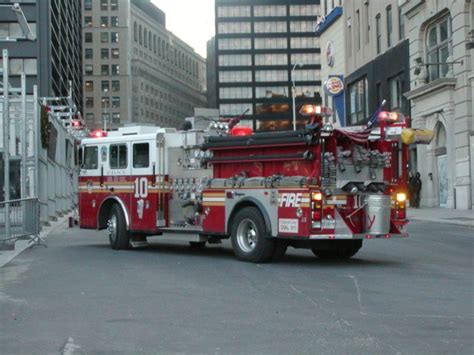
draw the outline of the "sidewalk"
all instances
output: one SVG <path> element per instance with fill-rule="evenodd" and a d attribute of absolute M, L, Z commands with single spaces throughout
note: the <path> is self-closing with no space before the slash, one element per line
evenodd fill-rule
<path fill-rule="evenodd" d="M 28 240 L 20 240 L 15 243 L 15 250 L 0 250 L 0 268 L 7 264 L 17 256 L 30 247 L 35 245 L 36 241 Z M 60 218 L 49 226 L 43 227 L 40 235 L 41 238 L 45 238 L 51 233 L 60 227 L 66 224 L 68 219 L 69 215 L 65 215 L 64 217 Z M 40 248 L 45 247 L 40 245 Z"/>
<path fill-rule="evenodd" d="M 413 220 L 433 222 L 446 224 L 450 224 L 466 226 L 474 228 L 474 210 L 461 210 L 445 208 L 423 208 L 417 209 L 413 208 L 409 208 L 407 212 L 407 216 L 409 220 Z"/>

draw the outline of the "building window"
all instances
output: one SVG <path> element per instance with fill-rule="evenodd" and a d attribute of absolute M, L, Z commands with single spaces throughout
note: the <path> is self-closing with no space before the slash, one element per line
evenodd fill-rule
<path fill-rule="evenodd" d="M 120 90 L 120 81 L 116 80 L 112 80 L 112 91 L 115 92 L 119 92 Z"/>
<path fill-rule="evenodd" d="M 350 118 L 351 124 L 359 124 L 363 122 L 367 119 L 368 115 L 368 85 L 367 78 L 363 78 L 349 85 L 350 109 Z"/>
<path fill-rule="evenodd" d="M 351 56 L 352 54 L 352 44 L 353 40 L 352 35 L 352 21 L 351 17 L 348 17 L 347 24 L 348 30 L 347 28 L 348 33 L 347 40 L 346 38 L 347 49 L 348 55 Z"/>
<path fill-rule="evenodd" d="M 286 6 L 282 5 L 273 5 L 269 6 L 254 6 L 254 16 L 257 17 L 279 17 L 277 16 L 283 17 L 287 15 Z"/>
<path fill-rule="evenodd" d="M 112 58 L 115 59 L 119 59 L 120 55 L 119 57 L 119 48 L 113 48 L 112 50 L 111 48 Z"/>
<path fill-rule="evenodd" d="M 451 36 L 451 29 L 449 17 L 445 16 L 427 28 L 427 41 L 426 46 L 427 58 L 427 62 L 435 65 L 429 65 L 429 80 L 432 81 L 446 76 L 449 70 L 448 64 L 436 64 L 439 63 L 446 63 L 449 56 L 450 56 Z"/>
<path fill-rule="evenodd" d="M 254 23 L 254 32 L 257 33 L 283 33 L 287 32 L 287 22 L 283 21 L 259 21 Z"/>
<path fill-rule="evenodd" d="M 111 35 L 111 43 L 119 43 L 119 34 L 116 32 L 112 32 Z"/>
<path fill-rule="evenodd" d="M 263 66 L 270 65 L 287 65 L 288 63 L 288 58 L 287 54 L 257 54 L 259 55 L 255 55 L 255 65 Z"/>
<path fill-rule="evenodd" d="M 291 54 L 291 64 L 293 65 L 297 64 L 310 65 L 316 65 L 320 64 L 320 54 L 318 53 L 298 53 L 294 54 Z"/>
<path fill-rule="evenodd" d="M 110 20 L 111 27 L 118 27 L 119 25 L 118 17 L 116 16 L 112 16 Z"/>
<path fill-rule="evenodd" d="M 252 72 L 250 71 L 223 71 L 219 72 L 219 83 L 224 83 L 235 82 L 233 83 L 242 82 L 248 82 L 248 83 L 252 82 Z"/>
<path fill-rule="evenodd" d="M 361 28 L 361 24 L 360 13 L 358 9 L 356 12 L 356 36 L 357 50 L 359 51 L 361 47 L 361 34 L 360 32 Z"/>
<path fill-rule="evenodd" d="M 118 10 L 119 6 L 118 4 L 118 0 L 110 0 L 110 9 L 114 11 Z"/>
<path fill-rule="evenodd" d="M 112 75 L 118 75 L 120 74 L 120 70 L 119 65 L 115 64 L 111 66 L 112 68 L 111 73 L 112 71 Z"/>
<path fill-rule="evenodd" d="M 255 49 L 287 49 L 288 44 L 286 38 L 255 38 L 255 43 L 254 41 Z"/>
<path fill-rule="evenodd" d="M 288 82 L 288 71 L 286 70 L 259 70 L 255 71 L 255 81 L 258 82 L 276 82 L 280 81 L 284 82 Z"/>
<path fill-rule="evenodd" d="M 251 29 L 251 27 L 250 22 L 223 22 L 225 23 L 220 22 L 217 29 L 219 34 L 243 33 L 250 33 Z"/>
<path fill-rule="evenodd" d="M 381 52 L 381 15 L 379 14 L 377 14 L 376 19 L 376 25 L 375 23 L 376 29 L 376 50 L 377 54 L 380 54 Z"/>
<path fill-rule="evenodd" d="M 120 113 L 113 113 L 112 116 L 112 123 L 116 124 L 120 124 Z"/>
<path fill-rule="evenodd" d="M 108 0 L 101 0 L 100 2 L 101 10 L 103 11 L 107 11 L 108 9 Z"/>
<path fill-rule="evenodd" d="M 91 27 L 93 26 L 92 17 L 90 16 L 85 16 L 84 19 L 84 23 L 85 27 Z"/>
<path fill-rule="evenodd" d="M 93 33 L 91 32 L 86 32 L 85 35 L 85 43 L 92 43 L 93 41 Z"/>
<path fill-rule="evenodd" d="M 318 40 L 318 38 L 314 37 L 294 37 L 290 39 L 290 44 L 292 49 L 305 49 L 309 48 L 313 49 L 319 47 Z"/>
<path fill-rule="evenodd" d="M 85 59 L 93 59 L 93 49 L 91 48 L 86 48 L 85 51 Z"/>
<path fill-rule="evenodd" d="M 101 75 L 109 75 L 109 65 L 101 65 Z"/>
<path fill-rule="evenodd" d="M 101 39 L 101 43 L 108 43 L 109 41 L 109 33 L 105 32 L 101 32 L 100 34 Z"/>
<path fill-rule="evenodd" d="M 319 5 L 315 5 L 311 4 L 312 5 L 290 5 L 290 16 L 318 16 L 319 14 Z"/>
<path fill-rule="evenodd" d="M 146 28 L 144 28 L 144 32 L 143 41 L 144 47 L 147 48 L 148 46 L 148 32 Z"/>
<path fill-rule="evenodd" d="M 85 66 L 85 75 L 93 75 L 93 65 L 87 64 Z"/>
<path fill-rule="evenodd" d="M 92 113 L 87 113 L 86 116 L 86 122 L 89 123 L 93 123 L 94 119 L 94 114 Z"/>
<path fill-rule="evenodd" d="M 250 6 L 219 6 L 217 10 L 217 16 L 221 18 L 226 17 L 250 17 Z"/>
<path fill-rule="evenodd" d="M 290 22 L 290 32 L 297 33 L 307 32 L 310 33 L 314 32 L 314 31 L 316 27 L 316 21 L 294 21 Z"/>
<path fill-rule="evenodd" d="M 219 91 L 219 98 L 222 99 L 251 99 L 252 97 L 252 88 L 250 87 L 226 87 L 224 88 L 220 88 Z"/>
<path fill-rule="evenodd" d="M 316 81 L 320 80 L 320 74 L 319 70 L 311 69 L 312 70 L 298 69 L 294 71 L 294 80 L 298 82 L 305 81 Z"/>
<path fill-rule="evenodd" d="M 102 81 L 101 84 L 101 88 L 102 92 L 108 92 L 110 90 L 110 86 L 109 81 Z"/>
<path fill-rule="evenodd" d="M 387 22 L 387 46 L 389 49 L 392 45 L 392 39 L 393 25 L 392 12 L 392 8 L 393 7 L 389 6 L 386 8 Z"/>
<path fill-rule="evenodd" d="M 110 98 L 108 97 L 102 97 L 101 101 L 102 103 L 101 107 L 105 109 L 106 108 L 110 108 Z"/>
<path fill-rule="evenodd" d="M 289 91 L 287 86 L 274 86 L 270 87 L 257 87 L 256 90 L 256 97 L 257 99 L 264 98 L 285 98 L 289 97 Z"/>
<path fill-rule="evenodd" d="M 137 42 L 138 40 L 138 32 L 137 34 L 138 30 L 137 30 L 138 28 L 137 24 L 138 23 L 134 22 L 134 27 L 133 32 L 134 30 L 133 34 L 134 32 L 134 41 Z"/>
<path fill-rule="evenodd" d="M 84 0 L 84 10 L 92 10 L 92 0 Z"/>
<path fill-rule="evenodd" d="M 141 45 L 143 44 L 142 31 L 142 27 L 143 26 L 139 25 L 139 44 Z"/>
<path fill-rule="evenodd" d="M 250 115 L 253 114 L 253 109 L 252 104 L 248 103 L 242 103 L 238 104 L 219 104 L 220 114 L 226 116 L 233 115 L 241 115 L 246 111 L 247 111 L 246 115 Z"/>
<path fill-rule="evenodd" d="M 366 22 L 365 26 L 366 38 L 366 43 L 369 43 L 370 37 L 370 30 L 369 11 L 369 3 L 367 0 L 364 5 L 365 20 Z"/>
<path fill-rule="evenodd" d="M 93 81 L 85 81 L 85 91 L 88 92 L 92 92 L 94 90 L 94 86 Z"/>
<path fill-rule="evenodd" d="M 247 66 L 251 65 L 251 56 L 249 55 L 219 55 L 219 66 Z"/>
<path fill-rule="evenodd" d="M 402 75 L 397 75 L 397 76 L 390 79 L 389 78 L 390 98 L 390 102 L 392 111 L 395 111 L 400 112 L 402 108 L 403 88 L 403 79 Z"/>
<path fill-rule="evenodd" d="M 85 100 L 85 107 L 88 108 L 93 108 L 94 106 L 94 98 L 92 97 L 86 97 Z"/>
<path fill-rule="evenodd" d="M 112 108 L 120 108 L 120 97 L 112 97 Z"/>
<path fill-rule="evenodd" d="M 403 14 L 402 13 L 402 8 L 399 8 L 399 39 L 402 40 L 405 38 L 405 19 Z"/>
<path fill-rule="evenodd" d="M 100 18 L 100 24 L 101 28 L 107 28 L 109 25 L 108 21 L 108 17 L 107 16 L 103 16 L 101 17 Z"/>
<path fill-rule="evenodd" d="M 101 48 L 101 59 L 109 59 L 109 49 L 107 48 Z"/>

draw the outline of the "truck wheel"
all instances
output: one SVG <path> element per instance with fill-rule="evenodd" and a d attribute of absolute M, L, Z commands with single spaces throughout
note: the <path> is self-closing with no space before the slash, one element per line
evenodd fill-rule
<path fill-rule="evenodd" d="M 355 255 L 359 250 L 362 246 L 362 240 L 352 240 L 350 241 L 337 241 L 333 247 L 329 249 L 318 249 L 316 246 L 311 249 L 316 256 L 322 259 L 348 259 Z"/>
<path fill-rule="evenodd" d="M 262 216 L 259 210 L 254 207 L 247 207 L 237 212 L 231 224 L 231 241 L 235 255 L 241 260 L 255 263 L 264 262 L 270 260 L 273 254 L 275 247 L 274 240 L 266 237 L 266 227 Z"/>
<path fill-rule="evenodd" d="M 128 249 L 130 245 L 130 235 L 126 228 L 125 216 L 121 208 L 118 204 L 114 204 L 111 209 L 108 222 L 107 223 L 107 229 L 109 234 L 109 238 L 110 244 L 112 248 L 117 250 Z"/>

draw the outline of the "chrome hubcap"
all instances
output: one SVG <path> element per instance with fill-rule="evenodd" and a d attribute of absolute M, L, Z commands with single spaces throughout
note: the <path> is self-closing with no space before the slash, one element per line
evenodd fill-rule
<path fill-rule="evenodd" d="M 117 217 L 113 214 L 109 219 L 107 223 L 107 230 L 110 238 L 115 241 L 117 234 Z"/>
<path fill-rule="evenodd" d="M 247 253 L 251 252 L 255 249 L 257 242 L 257 229 L 255 224 L 252 220 L 248 219 L 243 219 L 240 223 L 237 229 L 237 242 L 241 250 Z"/>

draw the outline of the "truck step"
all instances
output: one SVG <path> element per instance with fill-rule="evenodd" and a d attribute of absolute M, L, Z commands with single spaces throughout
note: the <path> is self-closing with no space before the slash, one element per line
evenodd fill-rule
<path fill-rule="evenodd" d="M 161 228 L 162 234 L 159 239 L 176 240 L 186 241 L 193 242 L 202 242 L 207 241 L 206 237 L 201 235 L 202 231 L 202 227 L 198 226 L 188 226 L 184 227 L 177 227 Z"/>

